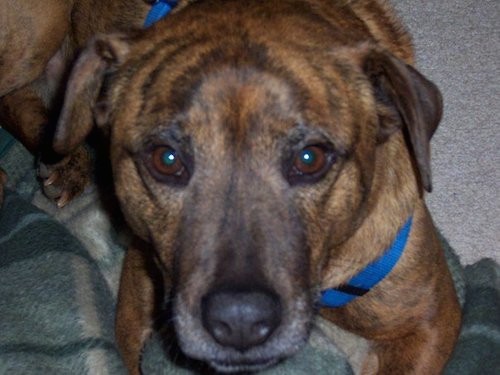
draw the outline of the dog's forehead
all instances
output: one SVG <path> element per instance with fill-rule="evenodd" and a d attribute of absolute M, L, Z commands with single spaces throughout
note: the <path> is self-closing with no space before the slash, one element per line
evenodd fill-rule
<path fill-rule="evenodd" d="M 314 53 L 315 61 L 311 61 L 309 55 L 304 52 L 302 47 L 275 43 L 276 39 L 242 33 L 235 33 L 215 42 L 212 38 L 188 37 L 181 43 L 166 36 L 156 50 L 145 48 L 144 56 L 135 58 L 123 70 L 126 76 L 128 70 L 136 72 L 124 86 L 127 90 L 121 105 L 127 113 L 135 112 L 120 124 L 120 134 L 126 134 L 125 142 L 136 142 L 135 149 L 142 140 L 173 124 L 179 127 L 199 144 L 219 144 L 224 141 L 228 147 L 245 144 L 249 140 L 264 147 L 263 141 L 272 142 L 294 134 L 293 128 L 301 127 L 321 129 L 335 142 L 348 145 L 355 131 L 348 126 L 339 126 L 339 119 L 350 122 L 353 97 L 347 94 L 353 90 L 347 88 L 352 80 L 347 75 L 352 74 L 349 66 L 336 66 L 332 53 L 319 49 Z"/>
<path fill-rule="evenodd" d="M 310 83 L 316 78 L 310 75 L 310 81 L 306 83 L 300 81 L 298 75 L 279 74 L 275 71 L 252 64 L 235 65 L 222 63 L 218 68 L 184 79 L 180 85 L 179 80 L 173 79 L 177 84 L 164 85 L 164 82 L 171 80 L 168 66 L 164 67 L 165 74 L 158 74 L 159 80 L 150 84 L 148 98 L 141 114 L 142 137 L 154 135 L 173 125 L 200 148 L 246 149 L 251 148 L 273 150 L 287 140 L 293 142 L 308 132 L 322 134 L 341 143 L 344 135 L 336 134 L 340 128 L 337 123 L 342 106 L 338 105 L 343 98 L 334 99 L 336 90 L 333 83 L 322 83 L 316 86 Z"/>
<path fill-rule="evenodd" d="M 240 147 L 244 145 L 249 146 L 261 145 L 284 136 L 296 125 L 304 121 L 299 109 L 299 100 L 287 82 L 271 74 L 251 68 L 236 69 L 228 67 L 206 77 L 191 98 L 190 104 L 186 110 L 185 131 L 193 135 L 198 143 L 208 139 L 223 138 L 228 145 Z"/>

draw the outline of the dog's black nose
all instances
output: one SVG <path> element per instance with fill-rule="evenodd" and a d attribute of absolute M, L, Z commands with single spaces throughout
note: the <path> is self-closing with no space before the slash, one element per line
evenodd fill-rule
<path fill-rule="evenodd" d="M 268 339 L 281 322 L 281 309 L 279 298 L 274 294 L 267 292 L 218 291 L 205 296 L 202 301 L 202 317 L 205 328 L 219 344 L 242 351 L 263 343 Z"/>

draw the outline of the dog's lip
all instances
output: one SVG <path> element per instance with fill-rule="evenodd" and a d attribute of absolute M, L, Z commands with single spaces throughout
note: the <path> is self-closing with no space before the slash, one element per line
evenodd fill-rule
<path fill-rule="evenodd" d="M 269 359 L 264 359 L 252 361 L 240 361 L 220 360 L 214 359 L 209 362 L 212 367 L 217 371 L 223 373 L 251 372 L 257 372 L 262 370 L 275 364 L 279 361 L 279 358 L 267 358 Z"/>

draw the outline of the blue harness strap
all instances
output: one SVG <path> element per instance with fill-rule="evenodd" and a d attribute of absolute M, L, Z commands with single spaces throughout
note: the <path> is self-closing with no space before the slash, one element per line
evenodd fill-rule
<path fill-rule="evenodd" d="M 173 8 L 177 5 L 178 1 L 176 0 L 157 0 L 152 6 L 148 14 L 144 23 L 144 27 L 147 28 L 151 26 L 158 21 L 168 15 Z"/>
<path fill-rule="evenodd" d="M 408 239 L 412 224 L 412 218 L 411 216 L 399 231 L 395 239 L 389 248 L 383 255 L 372 263 L 351 279 L 348 283 L 335 288 L 327 289 L 321 292 L 320 307 L 334 308 L 343 306 L 357 297 L 365 294 L 387 276 L 392 270 L 402 255 Z"/>

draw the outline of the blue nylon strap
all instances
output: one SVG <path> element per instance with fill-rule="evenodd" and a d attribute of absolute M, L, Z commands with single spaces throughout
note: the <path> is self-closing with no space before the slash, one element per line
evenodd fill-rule
<path fill-rule="evenodd" d="M 157 0 L 152 6 L 148 14 L 144 23 L 144 27 L 147 28 L 151 26 L 158 21 L 168 15 L 173 8 L 177 5 L 178 1 L 176 0 Z"/>
<path fill-rule="evenodd" d="M 332 308 L 340 307 L 348 303 L 357 297 L 369 291 L 389 274 L 400 258 L 406 245 L 412 225 L 412 218 L 411 216 L 399 231 L 395 239 L 388 250 L 378 259 L 369 265 L 358 274 L 351 279 L 345 286 L 337 288 L 328 289 L 321 292 L 320 306 Z M 349 289 L 358 291 L 355 293 L 349 293 Z"/>

